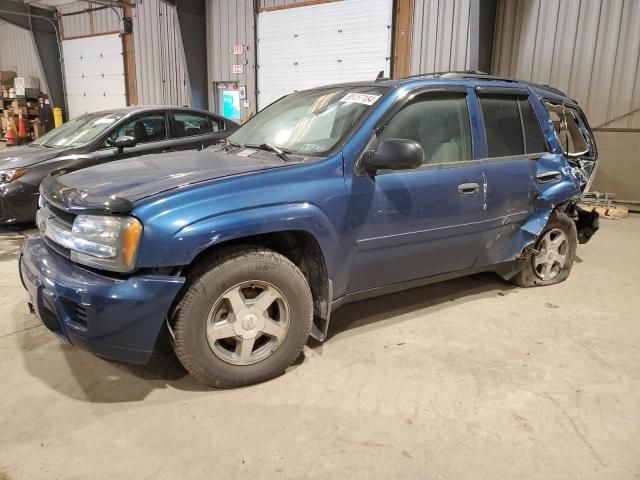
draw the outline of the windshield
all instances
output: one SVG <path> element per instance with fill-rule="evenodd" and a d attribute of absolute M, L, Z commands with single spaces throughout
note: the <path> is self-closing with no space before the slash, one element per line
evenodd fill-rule
<path fill-rule="evenodd" d="M 70 121 L 38 138 L 31 144 L 47 147 L 78 147 L 86 144 L 94 139 L 117 121 L 125 115 L 121 113 L 105 113 L 95 114 L 84 115 Z"/>
<path fill-rule="evenodd" d="M 229 137 L 229 141 L 243 146 L 250 145 L 257 146 L 267 144 L 288 152 L 298 153 L 302 155 L 320 155 L 329 151 L 342 141 L 356 123 L 389 88 L 376 86 L 371 87 L 345 86 L 343 87 L 319 89 L 292 94 L 272 104 L 263 110 Z"/>

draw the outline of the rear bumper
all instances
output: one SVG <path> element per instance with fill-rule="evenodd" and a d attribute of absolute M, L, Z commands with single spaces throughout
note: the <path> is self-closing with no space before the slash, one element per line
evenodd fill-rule
<path fill-rule="evenodd" d="M 17 181 L 12 183 L 6 184 L 0 187 L 0 225 L 7 225 L 19 223 L 30 223 L 34 222 L 37 209 L 38 197 L 38 187 Z"/>
<path fill-rule="evenodd" d="M 124 280 L 101 275 L 77 265 L 47 248 L 41 238 L 31 237 L 25 241 L 19 262 L 21 279 L 30 297 L 29 301 L 38 317 L 48 329 L 79 347 L 102 357 L 130 363 L 146 363 L 149 359 L 165 318 L 172 303 L 185 281 L 183 277 L 135 276 Z"/>

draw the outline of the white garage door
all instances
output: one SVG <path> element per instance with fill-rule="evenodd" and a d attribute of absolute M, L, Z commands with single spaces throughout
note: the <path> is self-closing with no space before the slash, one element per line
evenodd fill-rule
<path fill-rule="evenodd" d="M 114 34 L 67 40 L 63 40 L 63 48 L 65 81 L 69 118 L 73 118 L 84 113 L 127 106 L 122 42 L 118 34 Z"/>
<path fill-rule="evenodd" d="M 392 0 L 345 0 L 315 5 L 260 13 L 258 17 L 258 108 L 263 108 L 283 95 L 317 86 L 347 81 L 374 80 L 381 70 L 389 75 L 391 44 Z"/>

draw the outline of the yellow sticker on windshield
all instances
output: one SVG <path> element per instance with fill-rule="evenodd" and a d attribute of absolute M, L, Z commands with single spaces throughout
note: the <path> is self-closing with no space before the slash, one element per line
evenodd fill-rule
<path fill-rule="evenodd" d="M 366 105 L 373 105 L 382 95 L 375 95 L 359 93 L 349 93 L 340 99 L 341 102 L 358 103 Z"/>

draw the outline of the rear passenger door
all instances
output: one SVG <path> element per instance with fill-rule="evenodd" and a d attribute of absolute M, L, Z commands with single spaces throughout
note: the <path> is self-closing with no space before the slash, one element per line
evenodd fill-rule
<path fill-rule="evenodd" d="M 485 231 L 482 251 L 476 262 L 477 266 L 488 265 L 513 260 L 513 250 L 522 225 L 535 212 L 535 203 L 538 193 L 536 186 L 536 164 L 541 158 L 551 154 L 532 103 L 536 98 L 530 98 L 528 90 L 517 88 L 476 87 L 478 113 L 481 117 L 479 124 L 484 126 L 486 155 L 480 166 L 482 178 L 482 207 L 485 212 Z"/>
<path fill-rule="evenodd" d="M 183 111 L 171 111 L 171 136 L 174 141 L 174 149 L 179 150 L 200 149 L 217 143 L 227 136 L 226 127 L 224 121 L 203 113 Z"/>

